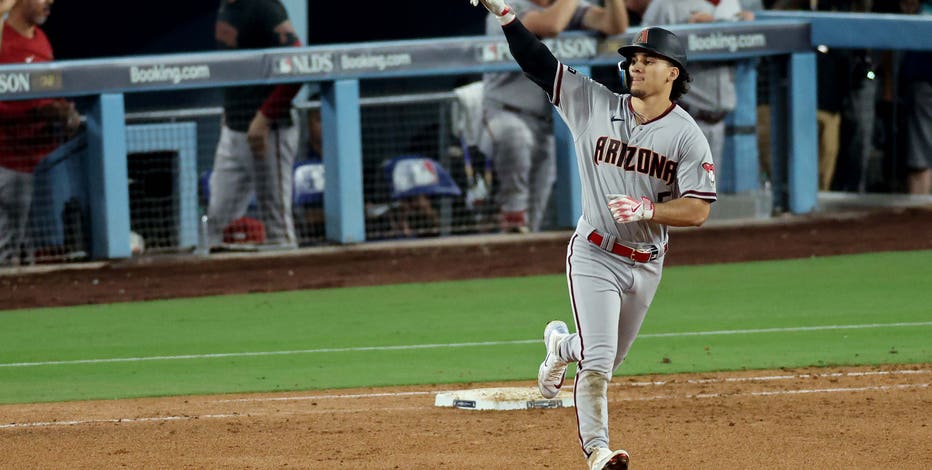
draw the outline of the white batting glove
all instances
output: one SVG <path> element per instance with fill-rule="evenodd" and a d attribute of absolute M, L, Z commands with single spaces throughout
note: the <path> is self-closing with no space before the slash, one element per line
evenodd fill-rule
<path fill-rule="evenodd" d="M 512 8 L 505 3 L 504 0 L 469 0 L 473 6 L 477 6 L 481 2 L 486 9 L 495 15 L 502 25 L 506 25 L 512 22 L 516 17 Z"/>
<path fill-rule="evenodd" d="M 654 203 L 649 198 L 643 197 L 636 199 L 628 195 L 616 194 L 607 194 L 608 202 L 608 206 L 614 219 L 619 223 L 626 223 L 652 219 L 654 215 Z"/>

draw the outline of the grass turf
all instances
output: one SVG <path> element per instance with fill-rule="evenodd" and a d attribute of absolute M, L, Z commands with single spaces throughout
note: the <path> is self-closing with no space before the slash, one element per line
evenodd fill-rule
<path fill-rule="evenodd" d="M 533 379 L 544 348 L 539 337 L 545 322 L 556 317 L 572 323 L 564 276 L 529 277 L 319 290 L 0 312 L 0 403 L 194 394 L 339 388 L 345 387 Z M 928 289 L 932 250 L 763 262 L 668 268 L 640 335 L 619 375 L 810 366 L 932 362 L 932 289 Z"/>

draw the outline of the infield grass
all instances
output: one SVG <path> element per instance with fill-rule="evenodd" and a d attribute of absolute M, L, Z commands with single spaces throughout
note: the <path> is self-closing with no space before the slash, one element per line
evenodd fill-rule
<path fill-rule="evenodd" d="M 258 294 L 60 308 L 0 311 L 0 403 L 12 403 L 152 396 L 534 379 L 544 349 L 540 337 L 545 322 L 556 317 L 573 324 L 563 275 L 542 276 Z M 619 375 L 814 366 L 932 363 L 932 250 L 777 261 L 666 268 L 661 286 L 642 331 Z"/>

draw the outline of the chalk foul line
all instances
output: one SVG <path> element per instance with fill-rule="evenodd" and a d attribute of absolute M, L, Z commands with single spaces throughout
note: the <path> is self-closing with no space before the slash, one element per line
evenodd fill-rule
<path fill-rule="evenodd" d="M 906 384 L 857 387 L 842 387 L 811 389 L 761 391 L 739 393 L 672 395 L 659 395 L 647 397 L 621 398 L 620 401 L 650 401 L 676 399 L 694 399 L 748 397 L 768 397 L 784 395 L 810 394 L 821 393 L 848 393 L 898 390 L 920 388 L 929 388 L 932 384 L 926 383 Z M 253 416 L 248 414 L 233 413 L 222 414 L 159 416 L 151 417 L 51 421 L 0 424 L 0 430 L 9 429 L 14 429 L 103 424 L 127 424 L 174 421 L 184 421 L 204 419 L 235 419 Z M 398 408 L 369 408 L 351 411 L 362 413 L 370 413 L 374 411 L 398 411 Z M 425 407 L 407 407 L 402 410 L 417 411 Z M 347 410 L 319 410 L 328 413 L 339 413 Z M 388 394 L 379 394 L 383 396 Z"/>
<path fill-rule="evenodd" d="M 728 383 L 741 382 L 761 382 L 785 380 L 808 379 L 816 377 L 825 378 L 912 375 L 928 374 L 932 371 L 924 369 L 901 369 L 899 370 L 877 371 L 859 371 L 816 374 L 793 374 L 721 378 L 666 381 L 650 381 L 626 382 L 618 378 L 610 383 L 610 387 L 619 387 L 632 386 L 643 387 L 688 384 Z M 430 391 L 408 391 L 404 392 L 385 392 L 361 394 L 343 394 L 307 395 L 276 397 L 245 398 L 216 400 L 217 403 L 296 401 L 303 401 L 337 399 L 351 399 L 431 395 L 444 392 Z M 570 390 L 574 388 L 571 383 L 566 383 L 562 389 Z"/>

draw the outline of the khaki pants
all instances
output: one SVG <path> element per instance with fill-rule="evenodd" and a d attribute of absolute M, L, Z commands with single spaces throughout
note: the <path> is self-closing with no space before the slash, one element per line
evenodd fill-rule
<path fill-rule="evenodd" d="M 829 190 L 835 170 L 840 146 L 840 134 L 841 118 L 840 113 L 832 113 L 818 109 L 817 116 L 819 147 L 818 151 L 819 159 L 819 190 L 825 191 Z M 771 107 L 767 105 L 760 105 L 757 109 L 757 118 L 759 157 L 759 162 L 761 166 L 761 170 L 769 174 L 771 162 L 771 138 L 770 134 L 771 118 Z"/>
<path fill-rule="evenodd" d="M 840 135 L 841 117 L 840 113 L 833 113 L 826 111 L 818 110 L 817 115 L 819 146 L 819 189 L 823 191 L 829 190 L 835 170 L 840 144 Z"/>
<path fill-rule="evenodd" d="M 771 109 L 770 105 L 759 105 L 757 108 L 757 128 L 758 144 L 760 172 L 771 175 Z"/>

